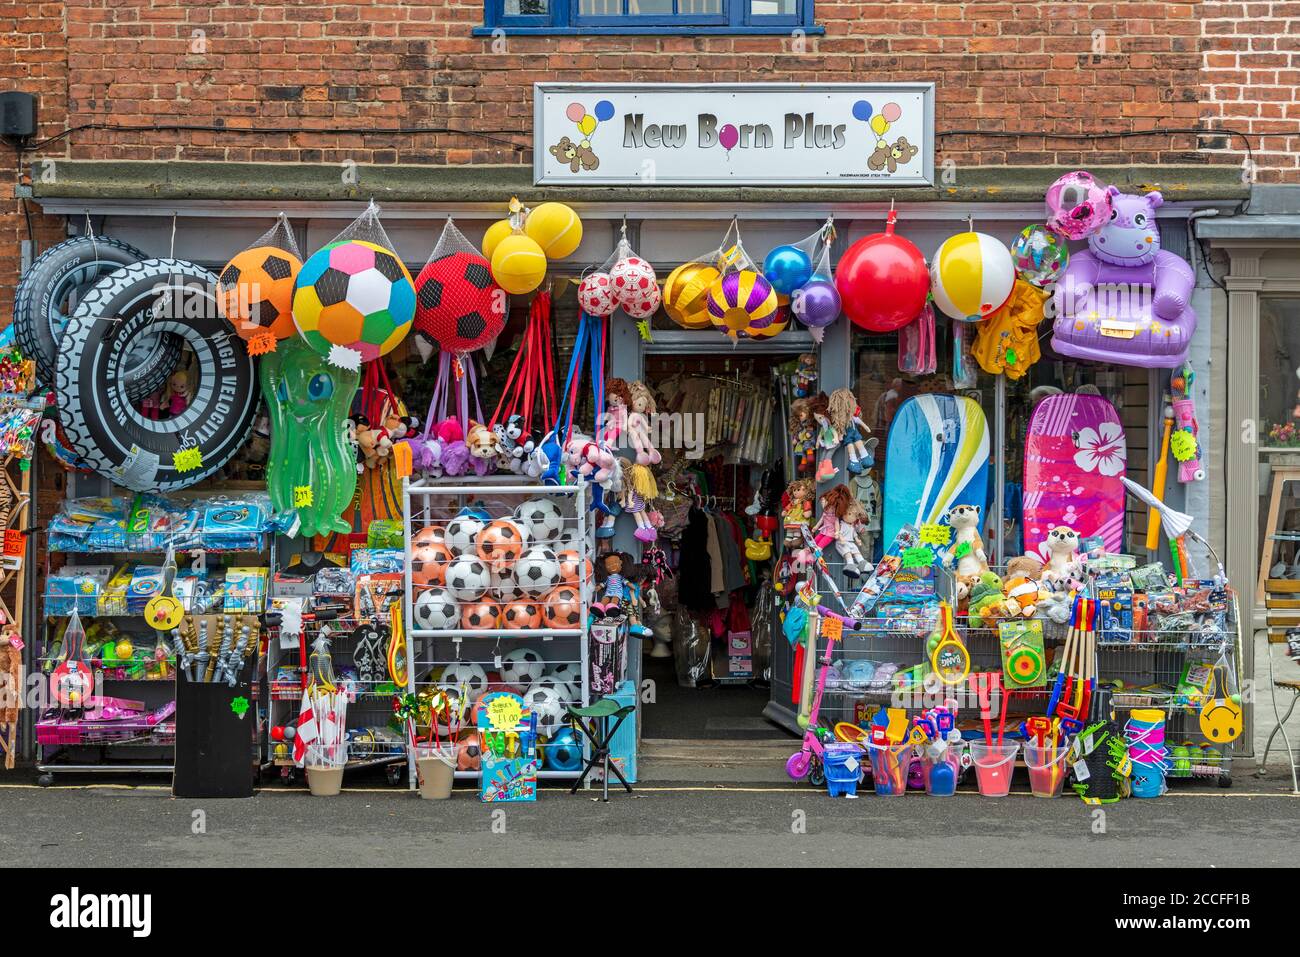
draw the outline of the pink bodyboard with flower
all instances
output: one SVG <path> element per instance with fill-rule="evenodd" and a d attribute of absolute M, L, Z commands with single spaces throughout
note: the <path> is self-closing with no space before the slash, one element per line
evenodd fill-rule
<path fill-rule="evenodd" d="M 1027 553 L 1037 554 L 1051 527 L 1065 525 L 1072 527 L 1082 539 L 1100 535 L 1108 553 L 1122 553 L 1125 511 L 1126 440 L 1119 417 L 1111 403 L 1098 395 L 1053 395 L 1044 399 L 1034 408 L 1025 442 L 1023 500 L 1024 545 Z"/>

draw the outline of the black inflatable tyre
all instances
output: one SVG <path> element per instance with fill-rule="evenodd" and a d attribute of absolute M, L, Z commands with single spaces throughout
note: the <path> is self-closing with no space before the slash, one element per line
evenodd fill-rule
<path fill-rule="evenodd" d="M 56 392 L 61 425 L 70 447 L 96 472 L 116 483 L 137 491 L 172 491 L 192 485 L 214 474 L 245 444 L 261 399 L 253 363 L 243 343 L 221 313 L 217 299 L 217 276 L 196 264 L 173 259 L 150 259 L 125 267 L 97 282 L 86 294 L 68 323 L 56 368 Z M 184 412 L 168 420 L 150 420 L 141 415 L 128 398 L 125 378 L 119 368 L 134 339 L 154 333 L 174 334 L 193 350 L 198 372 L 193 398 Z M 198 446 L 203 464 L 191 470 L 177 471 L 173 453 L 190 446 Z"/>
<path fill-rule="evenodd" d="M 68 320 L 64 307 L 69 302 L 77 303 L 96 282 L 123 267 L 148 258 L 144 252 L 126 243 L 105 237 L 79 236 L 55 245 L 42 254 L 23 275 L 15 291 L 14 320 L 15 338 L 24 355 L 35 359 L 39 381 L 47 385 L 53 385 L 61 339 Z M 129 390 L 132 401 L 137 401 L 160 389 L 181 355 L 182 341 L 174 336 L 155 335 L 139 342 L 133 350 Z"/>

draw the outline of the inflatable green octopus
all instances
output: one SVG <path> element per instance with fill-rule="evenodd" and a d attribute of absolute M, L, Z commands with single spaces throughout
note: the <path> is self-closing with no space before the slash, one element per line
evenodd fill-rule
<path fill-rule="evenodd" d="M 267 467 L 268 490 L 276 513 L 296 512 L 300 523 L 295 533 L 307 536 L 351 531 L 351 525 L 340 517 L 353 498 L 357 480 L 355 451 L 347 440 L 345 426 L 359 382 L 359 372 L 333 367 L 297 336 L 282 339 L 276 351 L 263 355 L 260 362 L 259 379 L 271 421 L 271 447 Z"/>

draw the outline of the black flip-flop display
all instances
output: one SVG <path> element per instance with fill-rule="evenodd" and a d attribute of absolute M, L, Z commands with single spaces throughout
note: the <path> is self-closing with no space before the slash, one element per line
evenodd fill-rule
<path fill-rule="evenodd" d="M 217 472 L 247 441 L 260 400 L 253 363 L 244 344 L 221 313 L 217 295 L 217 276 L 196 264 L 174 259 L 150 259 L 123 267 L 90 287 L 69 320 L 57 361 L 56 386 L 60 420 L 69 445 L 95 471 L 118 484 L 137 491 L 172 491 L 192 485 Z M 141 336 L 172 335 L 190 348 L 197 378 L 185 407 L 166 418 L 149 418 L 130 399 L 131 370 L 124 359 Z"/>

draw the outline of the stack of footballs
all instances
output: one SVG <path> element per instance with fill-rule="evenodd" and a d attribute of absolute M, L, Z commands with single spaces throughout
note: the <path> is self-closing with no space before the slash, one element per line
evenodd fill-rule
<path fill-rule="evenodd" d="M 661 293 L 655 271 L 648 262 L 626 250 L 620 250 L 612 266 L 589 274 L 582 279 L 577 294 L 580 307 L 589 315 L 596 317 L 608 317 L 619 307 L 630 317 L 637 320 L 646 320 L 653 316 L 661 302 Z"/>

